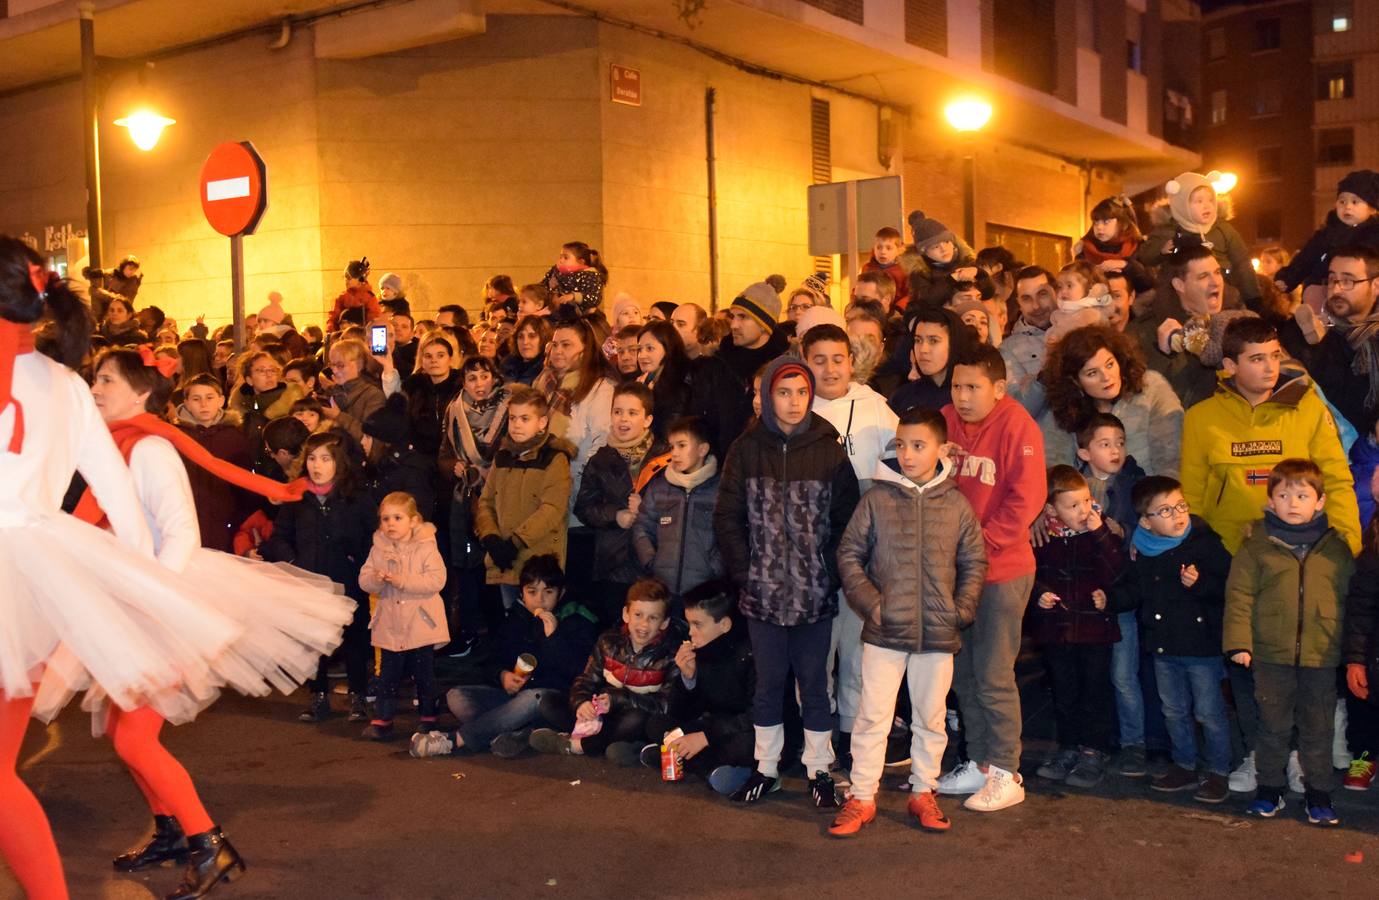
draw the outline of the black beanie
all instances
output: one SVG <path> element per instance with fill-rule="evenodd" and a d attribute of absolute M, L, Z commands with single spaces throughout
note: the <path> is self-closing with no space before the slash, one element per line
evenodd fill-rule
<path fill-rule="evenodd" d="M 1366 169 L 1362 169 L 1349 173 L 1340 180 L 1337 187 L 1337 193 L 1346 192 L 1352 193 L 1371 206 L 1379 210 L 1379 173 Z"/>
<path fill-rule="evenodd" d="M 404 447 L 411 443 L 411 427 L 406 411 L 406 397 L 399 393 L 389 397 L 384 406 L 367 416 L 362 425 L 362 433 L 392 446 Z"/>
<path fill-rule="evenodd" d="M 907 220 L 912 232 L 915 249 L 922 253 L 933 245 L 945 240 L 951 241 L 956 244 L 956 240 L 950 229 L 939 221 L 928 217 L 921 210 L 915 210 L 910 213 Z"/>

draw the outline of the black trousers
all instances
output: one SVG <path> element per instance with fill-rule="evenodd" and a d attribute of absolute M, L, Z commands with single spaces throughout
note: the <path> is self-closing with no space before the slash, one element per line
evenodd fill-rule
<path fill-rule="evenodd" d="M 724 734 L 721 730 L 717 741 L 711 739 L 709 745 L 698 754 L 684 762 L 685 771 L 705 778 L 716 768 L 723 765 L 754 768 L 755 730 L 750 727 L 734 730 Z M 649 717 L 645 736 L 649 743 L 662 744 L 664 735 L 678 727 L 687 735 L 699 732 L 708 732 L 708 717 L 681 722 L 668 715 L 659 714 Z"/>
<path fill-rule="evenodd" d="M 395 716 L 398 685 L 406 677 L 411 677 L 415 686 L 420 718 L 434 720 L 437 715 L 437 707 L 434 672 L 434 649 L 432 645 L 405 651 L 382 650 L 379 683 L 376 704 L 376 716 L 379 721 L 391 722 Z"/>
<path fill-rule="evenodd" d="M 309 681 L 308 686 L 313 693 L 325 693 L 329 692 L 328 669 L 333 660 L 342 658 L 345 664 L 349 693 L 363 696 L 366 692 L 370 673 L 372 654 L 369 629 L 370 613 L 368 598 L 357 599 L 353 619 L 344 630 L 342 643 L 331 656 L 320 659 L 316 678 Z"/>
<path fill-rule="evenodd" d="M 1293 728 L 1297 728 L 1299 757 L 1304 773 L 1304 783 L 1308 789 L 1329 792 L 1336 789 L 1338 781 L 1332 766 L 1332 746 L 1337 695 L 1335 670 L 1328 668 L 1313 668 L 1265 663 L 1255 660 L 1252 664 L 1255 698 L 1259 711 L 1259 726 L 1255 749 L 1259 785 L 1283 789 L 1287 784 L 1285 772 Z"/>
<path fill-rule="evenodd" d="M 609 744 L 616 742 L 644 742 L 649 713 L 632 707 L 624 707 L 604 715 L 602 728 L 598 733 L 582 738 L 581 743 L 584 753 L 591 756 L 603 755 Z M 553 694 L 542 698 L 539 708 L 542 716 L 552 728 L 562 732 L 570 732 L 575 724 L 575 714 L 567 695 Z"/>
<path fill-rule="evenodd" d="M 1112 644 L 1051 644 L 1041 648 L 1052 693 L 1058 744 L 1064 748 L 1087 747 L 1109 753 L 1113 745 L 1115 716 L 1114 693 L 1111 677 Z"/>

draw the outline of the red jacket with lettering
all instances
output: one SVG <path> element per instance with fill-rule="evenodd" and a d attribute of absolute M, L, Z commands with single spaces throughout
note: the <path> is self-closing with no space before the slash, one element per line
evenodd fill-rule
<path fill-rule="evenodd" d="M 610 712 L 631 708 L 652 712 L 666 712 L 672 678 L 677 673 L 674 658 L 679 642 L 672 638 L 673 626 L 662 631 L 639 651 L 634 649 L 626 625 L 600 634 L 582 673 L 575 678 L 571 686 L 570 702 L 572 711 L 602 692 L 610 696 Z"/>
<path fill-rule="evenodd" d="M 988 559 L 987 583 L 998 583 L 1035 572 L 1035 560 L 1028 530 L 1045 506 L 1047 492 L 1044 445 L 1038 425 L 1018 402 L 1008 395 L 1001 398 L 989 415 L 979 423 L 965 423 L 950 403 L 941 410 L 947 424 L 949 442 L 961 448 L 953 454 L 957 467 L 956 484 L 979 518 Z"/>

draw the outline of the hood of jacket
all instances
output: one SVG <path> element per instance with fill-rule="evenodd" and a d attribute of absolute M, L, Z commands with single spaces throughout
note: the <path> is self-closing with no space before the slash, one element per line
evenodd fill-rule
<path fill-rule="evenodd" d="M 410 545 L 427 542 L 435 543 L 437 531 L 434 524 L 423 522 L 413 527 L 408 537 L 401 540 L 395 540 L 384 535 L 381 529 L 375 531 L 373 538 L 373 546 L 385 551 L 394 552 L 401 550 L 403 545 Z"/>
<path fill-rule="evenodd" d="M 577 455 L 576 447 L 568 441 L 554 435 L 550 431 L 544 432 L 529 445 L 524 447 L 519 445 L 506 435 L 502 439 L 501 449 L 522 461 L 529 461 L 537 456 L 545 446 L 549 446 L 552 450 L 565 454 L 572 462 Z"/>
<path fill-rule="evenodd" d="M 209 425 L 203 425 L 195 420 L 183 403 L 177 407 L 177 424 L 195 428 L 214 428 L 218 426 L 225 425 L 238 429 L 242 426 L 242 416 L 237 412 L 227 408 L 222 409 L 214 422 Z"/>
<path fill-rule="evenodd" d="M 1311 379 L 1303 369 L 1295 365 L 1285 364 L 1280 369 L 1279 377 L 1274 389 L 1262 403 L 1275 403 L 1296 408 L 1311 386 Z M 1218 383 L 1217 392 L 1247 405 L 1249 401 L 1239 392 L 1232 377 L 1228 376 L 1224 371 L 1218 372 Z"/>
<path fill-rule="evenodd" d="M 761 422 L 764 428 L 773 435 L 788 440 L 779 424 L 770 395 L 774 381 L 783 369 L 790 368 L 792 372 L 802 374 L 808 384 L 810 396 L 809 410 L 790 437 L 805 429 L 812 417 L 812 407 L 817 396 L 815 379 L 809 367 L 799 358 L 782 356 L 777 358 L 765 368 L 760 381 L 762 398 L 761 407 Z"/>
<path fill-rule="evenodd" d="M 951 477 L 956 468 L 953 463 L 945 458 L 939 457 L 934 476 L 923 484 L 916 483 L 901 472 L 898 460 L 894 458 L 879 460 L 875 473 L 872 477 L 875 484 L 886 484 L 903 490 L 916 492 L 920 494 L 937 493 L 943 490 L 956 489 L 956 484 Z"/>

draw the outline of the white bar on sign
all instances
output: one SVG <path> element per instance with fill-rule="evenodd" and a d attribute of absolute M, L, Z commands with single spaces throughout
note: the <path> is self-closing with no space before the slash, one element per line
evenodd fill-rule
<path fill-rule="evenodd" d="M 250 180 L 247 176 L 207 182 L 206 187 L 207 201 L 215 201 L 247 197 L 250 193 Z"/>

